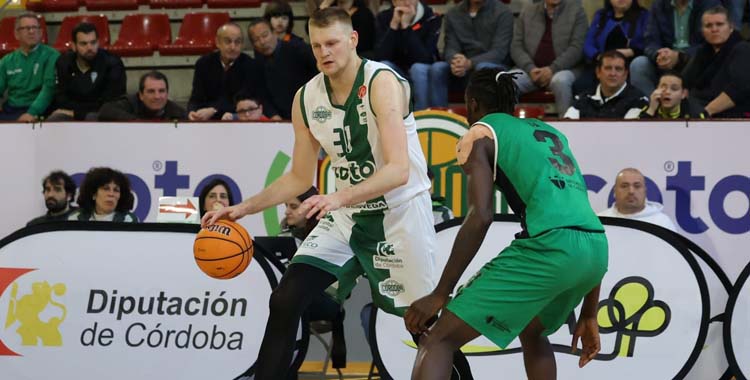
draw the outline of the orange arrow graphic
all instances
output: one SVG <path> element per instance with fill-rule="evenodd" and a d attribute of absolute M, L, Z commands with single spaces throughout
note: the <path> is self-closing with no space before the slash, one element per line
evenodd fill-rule
<path fill-rule="evenodd" d="M 193 204 L 188 199 L 186 204 L 164 205 L 160 205 L 159 211 L 163 213 L 185 213 L 185 219 L 189 218 L 192 214 L 196 213 L 197 210 Z"/>

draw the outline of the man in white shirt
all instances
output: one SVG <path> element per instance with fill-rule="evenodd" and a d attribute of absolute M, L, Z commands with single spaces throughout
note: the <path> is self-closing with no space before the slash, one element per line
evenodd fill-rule
<path fill-rule="evenodd" d="M 676 228 L 673 222 L 662 210 L 663 206 L 658 203 L 646 200 L 646 190 L 645 179 L 643 175 L 639 170 L 632 168 L 627 168 L 620 171 L 616 178 L 614 191 L 615 199 L 615 204 L 611 207 L 599 213 L 599 216 L 615 217 L 633 219 L 658 225 L 665 228 L 675 231 Z"/>

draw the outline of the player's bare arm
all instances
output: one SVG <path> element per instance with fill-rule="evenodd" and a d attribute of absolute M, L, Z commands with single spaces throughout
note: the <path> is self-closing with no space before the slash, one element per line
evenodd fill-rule
<path fill-rule="evenodd" d="M 436 289 L 430 294 L 414 302 L 406 312 L 404 318 L 407 329 L 414 334 L 424 333 L 429 328 L 426 324 L 447 302 L 450 295 L 461 276 L 478 251 L 489 227 L 492 223 L 494 212 L 492 203 L 494 191 L 493 179 L 494 167 L 494 155 L 495 143 L 488 137 L 483 135 L 485 127 L 475 126 L 458 142 L 457 153 L 461 166 L 467 176 L 467 183 L 468 211 L 455 239 L 450 256 Z M 462 164 L 462 155 L 465 160 Z"/>
<path fill-rule="evenodd" d="M 300 105 L 300 93 L 298 90 L 293 102 L 292 122 L 294 130 L 295 140 L 292 158 L 292 170 L 283 175 L 259 193 L 245 200 L 237 205 L 224 208 L 218 211 L 207 212 L 202 219 L 202 227 L 210 225 L 223 218 L 234 220 L 238 219 L 246 215 L 253 214 L 286 201 L 302 193 L 309 188 L 313 182 L 317 167 L 317 159 L 320 145 L 310 132 L 304 123 Z"/>
<path fill-rule="evenodd" d="M 363 182 L 327 195 L 321 195 L 308 198 L 302 206 L 308 211 L 307 218 L 311 218 L 316 214 L 319 220 L 328 212 L 344 206 L 359 204 L 380 196 L 394 189 L 407 183 L 409 176 L 409 160 L 408 156 L 406 131 L 403 119 L 408 113 L 408 109 L 401 85 L 393 74 L 383 70 L 375 77 L 369 90 L 372 108 L 377 116 L 377 126 L 382 144 L 384 163 L 373 175 Z"/>
<path fill-rule="evenodd" d="M 582 347 L 579 362 L 581 368 L 594 359 L 600 350 L 599 326 L 597 319 L 597 308 L 599 300 L 600 285 L 598 285 L 585 296 L 577 325 L 573 335 L 571 347 L 574 353 L 577 349 L 578 338 L 581 338 Z"/>

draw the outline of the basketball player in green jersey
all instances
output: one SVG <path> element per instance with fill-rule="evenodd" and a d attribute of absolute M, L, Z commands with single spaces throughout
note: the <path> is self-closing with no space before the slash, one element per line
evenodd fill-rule
<path fill-rule="evenodd" d="M 414 302 L 406 312 L 405 322 L 411 333 L 423 335 L 411 379 L 447 379 L 450 372 L 450 358 L 460 347 L 482 334 L 503 349 L 518 335 L 521 341 L 527 377 L 534 380 L 557 378 L 553 351 L 547 337 L 563 324 L 572 310 L 583 300 L 583 307 L 574 333 L 572 347 L 582 338 L 583 350 L 578 364 L 582 367 L 595 357 L 600 347 L 596 315 L 600 283 L 607 269 L 608 246 L 603 227 L 590 206 L 583 177 L 564 135 L 549 125 L 535 119 L 519 119 L 511 116 L 518 97 L 512 75 L 492 69 L 476 71 L 468 85 L 465 98 L 471 127 L 457 144 L 457 158 L 468 178 L 468 212 L 455 240 L 451 254 L 438 285 L 431 294 Z M 522 230 L 513 242 L 496 257 L 484 265 L 453 299 L 448 299 L 460 277 L 478 250 L 493 219 L 493 197 L 497 186 L 521 221 Z M 429 319 L 445 305 L 445 310 L 432 328 L 428 326 Z"/>
<path fill-rule="evenodd" d="M 237 205 L 206 214 L 202 220 L 204 227 L 223 217 L 234 220 L 284 202 L 308 189 L 316 175 L 318 151 L 322 147 L 331 158 L 337 190 L 330 194 L 313 196 L 304 201 L 297 210 L 307 218 L 317 217 L 320 221 L 300 246 L 269 301 L 270 313 L 255 369 L 255 380 L 282 380 L 286 378 L 294 347 L 297 327 L 300 317 L 313 298 L 335 282 L 339 300 L 343 300 L 351 291 L 360 275 L 366 273 L 375 303 L 386 312 L 401 316 L 412 301 L 429 293 L 434 287 L 434 267 L 433 258 L 435 239 L 426 165 L 417 134 L 415 120 L 411 108 L 409 83 L 384 64 L 360 58 L 356 53 L 358 37 L 346 12 L 336 6 L 312 13 L 309 21 L 311 45 L 320 72 L 296 93 L 292 108 L 292 121 L 295 137 L 291 170 L 258 194 Z M 465 358 L 457 355 L 459 368 L 468 368 Z"/>

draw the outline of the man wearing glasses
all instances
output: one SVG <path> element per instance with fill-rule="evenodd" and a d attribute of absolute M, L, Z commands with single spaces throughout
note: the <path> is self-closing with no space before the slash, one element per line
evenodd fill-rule
<path fill-rule="evenodd" d="M 228 112 L 222 116 L 222 120 L 229 121 L 270 121 L 270 119 L 263 114 L 263 106 L 260 101 L 255 98 L 244 96 L 238 96 L 236 104 L 236 110 L 234 113 Z"/>
<path fill-rule="evenodd" d="M 0 94 L 4 94 L 7 89 L 7 98 L 0 111 L 0 120 L 26 122 L 34 122 L 44 115 L 54 96 L 55 86 L 55 64 L 60 54 L 54 49 L 40 42 L 42 35 L 38 16 L 33 13 L 23 13 L 16 18 L 15 27 L 15 36 L 20 45 L 18 49 L 2 58 L 0 62 Z"/>

